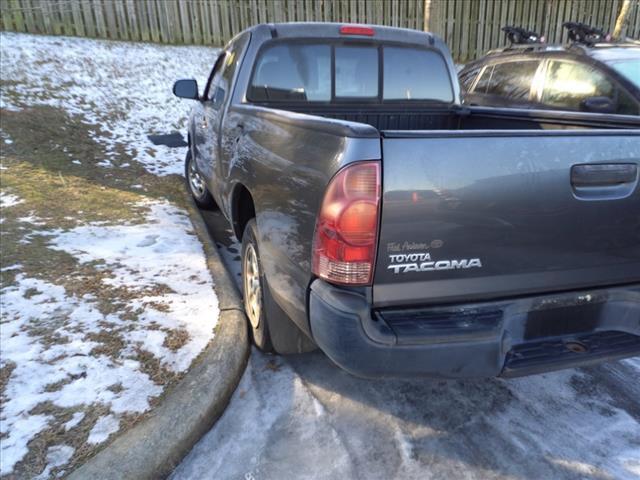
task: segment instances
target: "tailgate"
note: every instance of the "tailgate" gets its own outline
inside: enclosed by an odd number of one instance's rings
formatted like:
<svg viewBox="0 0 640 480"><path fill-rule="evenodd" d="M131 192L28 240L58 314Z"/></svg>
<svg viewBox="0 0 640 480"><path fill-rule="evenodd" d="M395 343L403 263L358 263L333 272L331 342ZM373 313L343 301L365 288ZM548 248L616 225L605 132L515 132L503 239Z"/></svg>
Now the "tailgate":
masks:
<svg viewBox="0 0 640 480"><path fill-rule="evenodd" d="M640 163L640 133L636 131L510 131L433 132L385 132L383 139L383 199L378 253L372 297L376 306L409 305L468 301L636 282L640 281L640 190L638 186L638 170Z"/></svg>

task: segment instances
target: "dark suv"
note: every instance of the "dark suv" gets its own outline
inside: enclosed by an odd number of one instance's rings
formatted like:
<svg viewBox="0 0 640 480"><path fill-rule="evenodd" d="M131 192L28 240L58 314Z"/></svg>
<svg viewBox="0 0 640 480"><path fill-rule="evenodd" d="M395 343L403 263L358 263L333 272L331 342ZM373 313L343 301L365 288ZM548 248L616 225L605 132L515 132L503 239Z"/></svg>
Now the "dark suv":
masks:
<svg viewBox="0 0 640 480"><path fill-rule="evenodd" d="M504 49L490 52L484 57L465 66L459 75L465 103L472 105L543 109L551 109L632 115L640 115L640 42L629 41L624 43L601 42L597 43L574 43L568 47L538 43L528 43L513 45Z"/></svg>

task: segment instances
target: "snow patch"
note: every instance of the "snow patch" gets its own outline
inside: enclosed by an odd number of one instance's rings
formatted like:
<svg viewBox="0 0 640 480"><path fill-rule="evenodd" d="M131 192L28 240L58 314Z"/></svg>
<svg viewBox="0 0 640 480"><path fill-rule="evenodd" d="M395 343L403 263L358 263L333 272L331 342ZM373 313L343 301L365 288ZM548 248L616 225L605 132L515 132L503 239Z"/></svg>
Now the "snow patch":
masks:
<svg viewBox="0 0 640 480"><path fill-rule="evenodd" d="M197 79L202 90L220 49L192 46L161 46L149 44L1 32L0 37L0 68L4 78L10 78L16 83L6 87L0 102L0 107L15 111L32 105L45 105L62 108L70 115L79 116L85 122L107 133L94 138L106 148L106 157L98 165L112 169L112 160L118 157L118 146L124 146L126 153L155 175L183 174L184 150L153 144L146 136L153 132L186 131L186 119L192 103L177 99L172 93L173 82L179 78L190 77Z"/></svg>
<svg viewBox="0 0 640 480"><path fill-rule="evenodd" d="M104 442L113 433L117 432L119 428L119 420L113 415L107 415L99 418L89 434L87 442L91 444L98 444Z"/></svg>
<svg viewBox="0 0 640 480"><path fill-rule="evenodd" d="M22 265L20 264L12 264L14 265L7 266L0 269L0 272L12 271L13 270L18 270L22 268Z"/></svg>
<svg viewBox="0 0 640 480"><path fill-rule="evenodd" d="M164 365L176 372L184 371L210 340L219 314L218 305L202 247L194 233L189 219L184 211L166 202L146 204L150 210L144 224L105 226L90 225L77 227L54 238L51 243L52 248L65 251L84 263L101 259L112 273L112 277L105 280L108 285L138 290L160 284L166 285L172 291L132 300L130 304L133 309L145 309L138 319L139 329L123 333L132 344L137 344L160 359ZM180 327L185 328L190 337L186 345L174 352L163 345L166 335L161 329L150 330L143 328L152 326L170 329ZM164 304L169 310L164 311L148 307L153 302Z"/></svg>
<svg viewBox="0 0 640 480"><path fill-rule="evenodd" d="M46 225L46 222L45 222L34 214L32 211L28 216L20 217L16 220L22 223L27 223L31 224L35 226L41 226Z"/></svg>
<svg viewBox="0 0 640 480"><path fill-rule="evenodd" d="M104 355L91 355L91 350L99 344L87 338L88 334L101 332L100 322L106 319L94 305L74 296L67 296L63 287L19 274L14 285L2 289L2 320L0 332L3 353L0 365L5 366L9 361L15 365L5 389L5 398L2 404L0 433L7 435L0 447L3 459L0 469L0 475L11 473L15 464L28 452L27 443L48 426L53 417L48 415L34 415L30 413L37 405L47 402L59 407L75 407L101 403L110 407L115 412L142 412L150 408L149 399L161 394L162 388L154 384L146 374L142 373L138 362L133 360L116 361ZM66 343L49 343L30 329L34 327L54 331L58 336L66 339ZM115 392L108 388L118 383L122 386L121 391ZM47 387L59 382L63 383L57 391ZM27 291L36 293L28 296Z"/></svg>
<svg viewBox="0 0 640 480"><path fill-rule="evenodd" d="M48 478L52 469L58 467L62 466L69 462L75 451L73 447L65 445L56 445L48 448L46 457L47 465L42 473L34 478L37 480L43 480Z"/></svg>
<svg viewBox="0 0 640 480"><path fill-rule="evenodd" d="M70 420L64 424L64 428L66 432L67 431L73 428L79 424L84 418L86 413L82 412L75 412Z"/></svg>
<svg viewBox="0 0 640 480"><path fill-rule="evenodd" d="M15 195L0 192L0 208L6 208L14 206L24 202L24 200Z"/></svg>
<svg viewBox="0 0 640 480"><path fill-rule="evenodd" d="M162 285L164 289L158 294L144 295L129 302L132 311L141 311L135 321L124 319L115 314L105 315L98 310L94 296L69 296L63 287L17 273L15 283L1 290L2 312L0 339L2 346L2 367L10 362L15 365L7 384L0 414L2 439L0 475L9 474L28 451L27 444L54 420L52 416L30 414L36 406L45 402L64 408L90 407L95 404L106 405L111 411L95 426L90 441L98 444L118 429L119 415L127 413L142 413L150 408L149 400L162 394L162 387L152 381L135 358L140 348L154 355L160 363L175 372L185 371L212 338L219 312L217 300L202 248L184 211L164 201L144 204L149 210L144 223L109 226L96 222L66 231L53 230L42 234L50 238L52 248L68 252L82 262L101 261L113 274L105 283L137 291ZM115 358L91 351L101 345L91 334L105 333L121 337L123 346ZM164 345L167 333L176 329L187 332L188 340L174 351ZM77 411L64 428L72 428L83 419ZM43 331L65 340L51 342ZM21 265L13 265L2 270L19 269ZM47 388L59 383L59 389Z"/></svg>

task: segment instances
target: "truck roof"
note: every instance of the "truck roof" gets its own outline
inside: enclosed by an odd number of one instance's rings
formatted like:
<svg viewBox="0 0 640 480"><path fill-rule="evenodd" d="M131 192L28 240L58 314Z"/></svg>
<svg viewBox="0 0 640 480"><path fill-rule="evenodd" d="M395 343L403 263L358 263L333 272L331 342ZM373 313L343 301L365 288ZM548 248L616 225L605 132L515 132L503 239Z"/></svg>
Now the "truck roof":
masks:
<svg viewBox="0 0 640 480"><path fill-rule="evenodd" d="M403 28L364 24L320 22L290 22L286 23L279 23L259 24L252 27L247 31L261 31L268 28L273 38L357 38L364 39L369 38L376 41L387 41L429 45L433 46L439 39L432 33ZM340 33L341 27L356 27L373 30L373 35L351 34Z"/></svg>

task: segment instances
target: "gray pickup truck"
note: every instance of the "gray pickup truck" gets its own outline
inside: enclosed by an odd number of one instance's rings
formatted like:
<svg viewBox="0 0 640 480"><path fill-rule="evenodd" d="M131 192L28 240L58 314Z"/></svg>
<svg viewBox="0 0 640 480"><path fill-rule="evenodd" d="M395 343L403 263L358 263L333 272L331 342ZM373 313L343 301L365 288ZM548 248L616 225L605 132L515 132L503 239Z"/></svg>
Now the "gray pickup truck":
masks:
<svg viewBox="0 0 640 480"><path fill-rule="evenodd" d="M337 364L355 375L373 377L468 377L515 376L640 355L640 118L620 115L462 106L455 67L445 43L430 33L377 26L299 23L258 25L237 35L218 56L202 95L195 80L178 80L173 94L196 101L189 122L186 174L188 187L201 208L218 205L242 243L244 302L254 343L262 350L283 353L301 352L318 346Z"/></svg>

